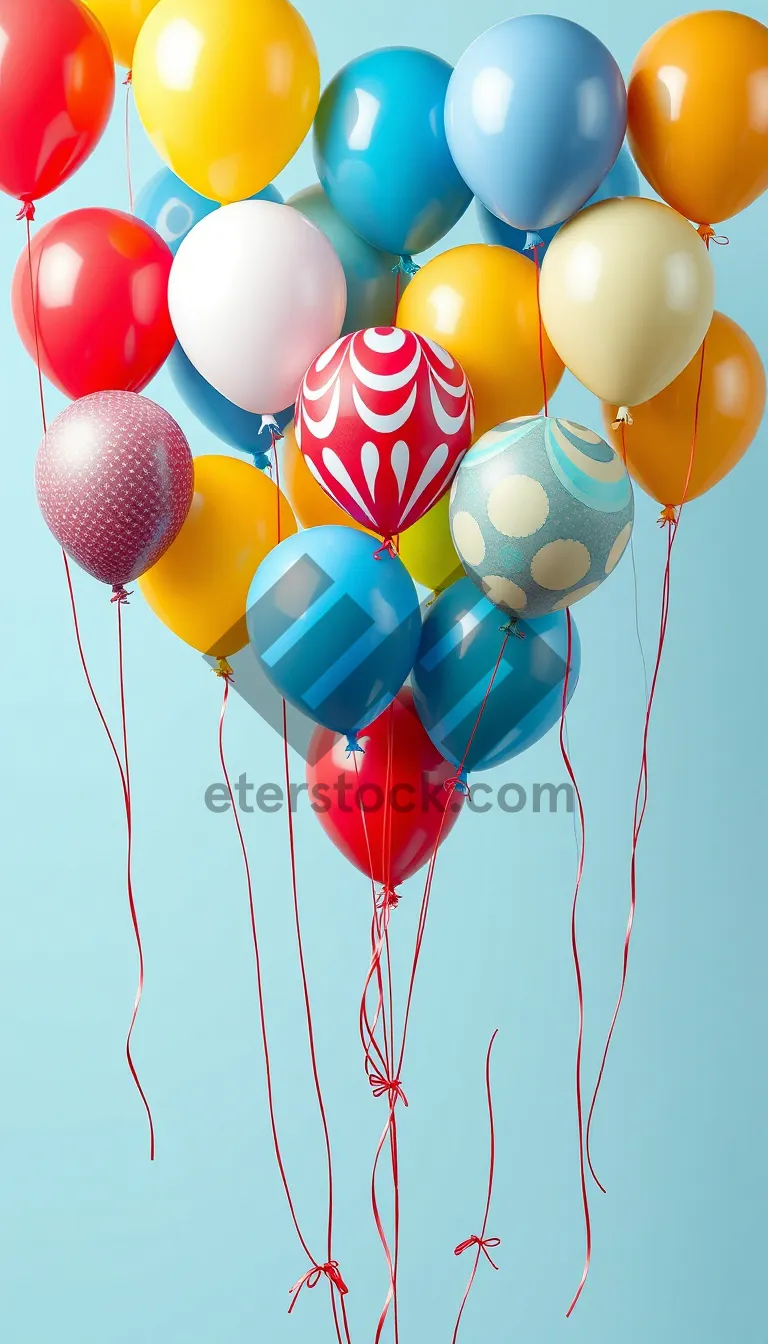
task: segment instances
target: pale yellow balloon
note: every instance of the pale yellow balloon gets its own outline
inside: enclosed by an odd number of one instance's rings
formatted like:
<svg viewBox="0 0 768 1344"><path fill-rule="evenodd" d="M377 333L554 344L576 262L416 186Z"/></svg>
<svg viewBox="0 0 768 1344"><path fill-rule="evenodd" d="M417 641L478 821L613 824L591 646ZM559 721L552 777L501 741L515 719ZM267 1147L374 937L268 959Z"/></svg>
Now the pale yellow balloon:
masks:
<svg viewBox="0 0 768 1344"><path fill-rule="evenodd" d="M714 303L714 272L705 244L688 221L668 206L645 198L621 198L601 202L582 211L560 229L551 242L543 262L540 289L543 322L556 352L581 383L603 401L622 409L646 401L664 389L686 367L702 343L712 318Z"/></svg>
<svg viewBox="0 0 768 1344"><path fill-rule="evenodd" d="M116 63L129 68L132 64L135 44L142 25L159 0L85 0L86 7L99 19L107 34Z"/></svg>

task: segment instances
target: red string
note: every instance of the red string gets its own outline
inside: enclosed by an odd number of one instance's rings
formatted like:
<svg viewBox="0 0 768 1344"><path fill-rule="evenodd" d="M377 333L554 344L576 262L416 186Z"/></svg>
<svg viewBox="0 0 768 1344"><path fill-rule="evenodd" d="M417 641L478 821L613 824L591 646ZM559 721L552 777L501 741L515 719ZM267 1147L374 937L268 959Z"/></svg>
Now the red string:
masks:
<svg viewBox="0 0 768 1344"><path fill-rule="evenodd" d="M127 181L130 213L134 214L134 197L132 181L130 135L130 114L132 79L132 73L129 69L123 82L126 88L124 122Z"/></svg>
<svg viewBox="0 0 768 1344"><path fill-rule="evenodd" d="M24 219L26 223L26 241L29 283L30 287L37 374L43 432L47 434L47 422L40 350L40 339L37 306L37 298L34 280L34 274L31 241L31 223L35 217L35 206L30 202L23 205L22 209L17 216L18 220Z"/></svg>
<svg viewBox="0 0 768 1344"><path fill-rule="evenodd" d="M647 702L642 742L641 762L634 803L632 845L630 869L630 906L624 942L620 987L605 1045L588 1115L586 1134L586 1150L589 1169L596 1184L605 1194L605 1187L596 1175L591 1155L591 1130L594 1113L605 1071L608 1056L626 987L630 946L636 910L637 896L637 855L640 836L648 803L648 746L650 726L667 631L670 603L672 553L689 488L694 464L702 393L706 340L702 344L693 418L693 427L688 467L680 507L676 514L673 508L665 508L661 518L668 524L666 561L664 574L656 658Z"/></svg>
<svg viewBox="0 0 768 1344"><path fill-rule="evenodd" d="M129 596L123 587L117 587L111 600L116 603L117 614L119 680L124 770L123 783L127 836L127 864L126 875L128 900L139 960L139 979L131 1018L126 1040L126 1056L129 1069L144 1106L148 1119L150 1135L150 1161L155 1159L155 1138L153 1120L150 1107L132 1058L131 1041L143 993L145 969L142 943L132 884L132 805L127 732L126 698L125 694L122 619L122 609Z"/></svg>
<svg viewBox="0 0 768 1344"><path fill-rule="evenodd" d="M549 414L548 396L545 359L544 330L540 299L540 282L541 268L539 252L542 245L540 244L533 249L536 272L536 295L537 305L539 353L543 392L543 411L546 418Z"/></svg>
<svg viewBox="0 0 768 1344"><path fill-rule="evenodd" d="M487 1237L487 1228L493 1191L495 1168L495 1131L491 1081L491 1056L494 1043L498 1034L498 1028L492 1035L486 1056L485 1073L486 1092L489 1118L490 1148L487 1195L483 1222L480 1236L474 1235L461 1242L455 1249L454 1255L458 1257L473 1246L476 1248L475 1259L459 1310L452 1338L452 1344L456 1344L463 1315L476 1275L481 1256L484 1255L494 1270L499 1270L489 1251L501 1245L500 1237Z"/></svg>
<svg viewBox="0 0 768 1344"><path fill-rule="evenodd" d="M566 715L572 654L573 627L570 609L567 607L567 655L562 697L559 740L562 758L576 795L581 836L571 918L571 941L577 988L578 1004L578 1033L576 1059L576 1095L579 1149L580 1176L586 1243L584 1266L580 1283L566 1315L570 1317L582 1292L589 1272L592 1244L590 1215L584 1153L583 1107L582 1094L582 1059L584 1020L583 988L577 936L577 915L578 901L585 861L585 816L581 795L570 758L566 740Z"/></svg>

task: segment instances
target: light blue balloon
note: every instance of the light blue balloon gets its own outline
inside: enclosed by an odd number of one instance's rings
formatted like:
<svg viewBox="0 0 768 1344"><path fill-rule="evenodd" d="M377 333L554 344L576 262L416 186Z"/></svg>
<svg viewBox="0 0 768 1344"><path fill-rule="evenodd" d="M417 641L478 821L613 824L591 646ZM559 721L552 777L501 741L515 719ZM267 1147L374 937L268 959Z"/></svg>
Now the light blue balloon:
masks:
<svg viewBox="0 0 768 1344"><path fill-rule="evenodd" d="M174 385L189 410L206 428L227 444L253 456L255 466L264 469L270 466L269 452L272 439L267 417L249 412L232 403L208 383L193 365L177 341L166 364ZM281 433L293 417L293 405L273 417Z"/></svg>
<svg viewBox="0 0 768 1344"><path fill-rule="evenodd" d="M502 610L531 620L560 610L589 595L612 573L630 541L634 515L632 484L620 457L595 431L568 420L539 416L508 422L486 433L468 450L459 467L450 495L450 524L453 541L464 568L474 583Z"/></svg>
<svg viewBox="0 0 768 1344"><path fill-rule="evenodd" d="M301 191L289 199L287 204L298 210L321 230L331 243L341 261L347 284L347 309L342 335L371 327L392 325L395 318L398 294L397 278L394 273L399 259L394 254L378 250L353 231L331 203L320 185L314 185Z"/></svg>
<svg viewBox="0 0 768 1344"><path fill-rule="evenodd" d="M559 611L535 621L518 620L507 640L499 611L466 577L442 593L433 604L424 623L418 655L412 674L414 699L419 717L435 747L454 765L460 765L466 753L465 771L489 769L513 758L542 738L560 719L568 652L566 613ZM581 658L580 642L574 622L568 676L568 703L578 683ZM483 709L483 702L493 676L493 686Z"/></svg>
<svg viewBox="0 0 768 1344"><path fill-rule="evenodd" d="M373 720L390 704L412 670L421 632L419 601L413 581L399 558L382 549L376 539L354 529L341 526L322 526L303 531L282 541L264 560L254 576L248 598L247 623L250 641L266 675L282 696L315 721L349 737L349 749L356 749L355 734Z"/></svg>
<svg viewBox="0 0 768 1344"><path fill-rule="evenodd" d="M607 48L589 31L567 19L546 15L530 15L506 20L487 31L470 46L458 62L448 88L445 113L448 142L456 165L470 189L494 215L513 227L535 233L570 218L592 196L615 162L625 135L627 119L626 89L619 67Z"/></svg>
<svg viewBox="0 0 768 1344"><path fill-rule="evenodd" d="M314 156L319 179L331 203L353 229L375 247L403 257L408 268L411 255L428 249L448 232L468 208L472 196L457 170L447 146L444 123L445 97L453 68L434 54L412 48L394 47L374 51L353 60L336 75L322 96L314 124Z"/></svg>
<svg viewBox="0 0 768 1344"><path fill-rule="evenodd" d="M617 159L610 171L584 208L600 201L619 197L636 196L640 194L640 178L627 146L622 146ZM511 227L495 216L478 200L476 206L479 223L484 241L490 244L505 246L520 253L526 252L527 231ZM540 231L542 242L539 253L539 261L543 259L550 242L562 225L558 224Z"/></svg>
<svg viewBox="0 0 768 1344"><path fill-rule="evenodd" d="M174 256L183 240L195 224L220 207L218 202L210 200L197 193L167 168L161 168L143 187L136 198L135 211L137 216L152 227L167 244ZM282 204L284 199L278 189L271 184L251 198L271 201Z"/></svg>

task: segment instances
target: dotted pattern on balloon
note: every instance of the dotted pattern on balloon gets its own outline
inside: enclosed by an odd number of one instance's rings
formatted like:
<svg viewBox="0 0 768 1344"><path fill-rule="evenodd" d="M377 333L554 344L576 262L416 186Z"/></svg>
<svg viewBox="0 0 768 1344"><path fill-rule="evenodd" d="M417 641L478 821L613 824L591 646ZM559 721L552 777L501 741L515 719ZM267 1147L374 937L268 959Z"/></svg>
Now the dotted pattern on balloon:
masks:
<svg viewBox="0 0 768 1344"><path fill-rule="evenodd" d="M538 417L505 423L484 435L465 457L452 488L450 514L453 541L467 573L494 603L513 616L539 617L565 608L594 591L614 569L630 540L634 514L632 486L621 459L601 437L587 428L562 419Z"/></svg>
<svg viewBox="0 0 768 1344"><path fill-rule="evenodd" d="M338 341L315 360L305 375L296 405L295 428L297 441L311 472L329 496L364 526L390 538L417 521L446 492L460 459L471 443L474 421L474 402L467 378L453 357L431 340L400 328L369 328Z"/></svg>

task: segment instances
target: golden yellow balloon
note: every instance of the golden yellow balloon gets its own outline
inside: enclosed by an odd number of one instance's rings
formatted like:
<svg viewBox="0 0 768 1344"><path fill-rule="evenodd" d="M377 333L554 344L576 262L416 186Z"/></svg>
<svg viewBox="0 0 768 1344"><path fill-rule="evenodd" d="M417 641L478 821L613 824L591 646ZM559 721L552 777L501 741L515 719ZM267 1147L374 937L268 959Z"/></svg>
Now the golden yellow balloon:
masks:
<svg viewBox="0 0 768 1344"><path fill-rule="evenodd" d="M463 366L475 396L476 438L502 422L519 416L536 414L544 404L544 379L541 368L535 264L511 249L486 244L473 244L452 249L428 261L411 280L398 308L397 325L439 342ZM544 366L548 396L552 396L562 377L564 366L544 333Z"/></svg>
<svg viewBox="0 0 768 1344"><path fill-rule="evenodd" d="M160 156L179 177L205 197L224 203L246 199L262 189L288 164L309 130L319 102L320 74L315 46L307 25L288 0L159 0L140 32L133 59L133 86L139 115Z"/></svg>
<svg viewBox="0 0 768 1344"><path fill-rule="evenodd" d="M151 11L157 4L159 0L85 0L86 6L100 21L108 37L116 63L128 68L132 67L135 44L143 24Z"/></svg>
<svg viewBox="0 0 768 1344"><path fill-rule="evenodd" d="M302 528L326 525L348 526L356 530L367 531L332 499L323 489L311 473L296 441L293 420L284 430L284 437L280 445L280 483Z"/></svg>
<svg viewBox="0 0 768 1344"><path fill-rule="evenodd" d="M464 571L452 541L449 523L449 493L446 493L420 520L400 535L399 544L400 557L414 580L435 592L441 592L463 575Z"/></svg>
<svg viewBox="0 0 768 1344"><path fill-rule="evenodd" d="M194 458L195 488L191 509L180 532L166 553L138 582L143 596L160 620L180 638L204 654L225 658L247 645L248 639L245 616L248 592L257 567L280 540L297 532L296 520L288 502L265 473L246 462L221 455L208 455Z"/></svg>

